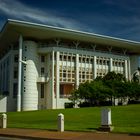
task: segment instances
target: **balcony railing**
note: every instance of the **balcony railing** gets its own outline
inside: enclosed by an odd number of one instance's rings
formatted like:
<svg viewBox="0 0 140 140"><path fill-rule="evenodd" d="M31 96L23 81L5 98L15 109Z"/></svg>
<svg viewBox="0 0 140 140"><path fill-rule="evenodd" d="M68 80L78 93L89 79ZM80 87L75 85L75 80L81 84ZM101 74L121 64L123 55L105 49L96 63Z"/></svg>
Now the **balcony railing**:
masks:
<svg viewBox="0 0 140 140"><path fill-rule="evenodd" d="M82 47L84 48L80 47L76 48L75 46L69 46L62 44L61 43L58 47L69 49L75 49L83 51L87 51L101 53L110 53L111 54L125 56L123 55L127 56L127 54L123 54L123 51L122 53L120 49L120 52L117 51L115 52L116 51L110 52L107 50L96 50L98 49L94 50L92 48L84 47L86 48ZM52 47L56 47L56 44L39 44L39 48L43 48Z"/></svg>
<svg viewBox="0 0 140 140"><path fill-rule="evenodd" d="M69 98L71 95L72 94L60 94L60 98Z"/></svg>
<svg viewBox="0 0 140 140"><path fill-rule="evenodd" d="M37 78L37 82L39 82L44 83L49 81L49 79L48 75L42 74L44 75L39 75L38 80Z"/></svg>

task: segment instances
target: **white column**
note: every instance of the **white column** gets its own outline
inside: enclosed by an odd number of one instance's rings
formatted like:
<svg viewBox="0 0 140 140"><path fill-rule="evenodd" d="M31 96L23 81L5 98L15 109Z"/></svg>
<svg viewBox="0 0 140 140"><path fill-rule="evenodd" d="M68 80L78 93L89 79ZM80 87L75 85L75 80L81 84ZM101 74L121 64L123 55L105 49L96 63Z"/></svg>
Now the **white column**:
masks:
<svg viewBox="0 0 140 140"><path fill-rule="evenodd" d="M113 63L112 65L113 61L111 57L110 60L110 67L109 65L110 72L113 71Z"/></svg>
<svg viewBox="0 0 140 140"><path fill-rule="evenodd" d="M51 97L52 103L52 109L54 109L54 51L52 51L52 73L51 78L52 76L51 81L51 95L52 99Z"/></svg>
<svg viewBox="0 0 140 140"><path fill-rule="evenodd" d="M107 126L105 127L112 125L111 116L111 109L109 108L103 108L101 111L101 126Z"/></svg>
<svg viewBox="0 0 140 140"><path fill-rule="evenodd" d="M60 80L59 76L60 78L59 73L59 57L60 53L58 52L56 52L56 108L60 107L59 106L59 102L60 92L59 93L60 89L60 83L59 80Z"/></svg>
<svg viewBox="0 0 140 140"><path fill-rule="evenodd" d="M58 113L58 131L60 132L64 132L64 116L61 112L59 115Z"/></svg>
<svg viewBox="0 0 140 140"><path fill-rule="evenodd" d="M114 127L112 126L111 113L111 109L109 108L103 108L101 112L101 127L99 128L101 131L105 131L109 132L113 130Z"/></svg>
<svg viewBox="0 0 140 140"><path fill-rule="evenodd" d="M39 62L37 50L38 44L33 41L24 41L23 47L27 47L23 53L23 57L26 57L26 69L23 70L23 76L22 76L24 80L23 79L22 87L23 85L22 92L23 92L22 97L22 110L25 111L34 110L38 110L39 105L40 103L38 101L38 91L37 84L38 74L39 76L37 65L38 67Z"/></svg>
<svg viewBox="0 0 140 140"><path fill-rule="evenodd" d="M76 84L76 89L78 89L79 85L79 54L76 54L76 74L75 78L76 76L76 82L75 80Z"/></svg>
<svg viewBox="0 0 140 140"><path fill-rule="evenodd" d="M131 82L131 71L130 60L128 60L128 74L129 72L128 76L130 76L128 78Z"/></svg>
<svg viewBox="0 0 140 140"><path fill-rule="evenodd" d="M127 60L125 60L125 68L124 66L125 72L125 76L127 80L128 78L128 69Z"/></svg>
<svg viewBox="0 0 140 140"><path fill-rule="evenodd" d="M0 117L0 128L7 128L7 116L4 112Z"/></svg>
<svg viewBox="0 0 140 140"><path fill-rule="evenodd" d="M21 84L22 74L21 76L22 72L22 61L21 63L22 59L22 50L23 40L22 35L20 35L19 40L19 56L18 69L18 88L17 101L17 111L21 111Z"/></svg>
<svg viewBox="0 0 140 140"><path fill-rule="evenodd" d="M97 63L96 64L97 59L95 55L94 57L93 66L93 78L96 79L97 75L97 65L96 67Z"/></svg>

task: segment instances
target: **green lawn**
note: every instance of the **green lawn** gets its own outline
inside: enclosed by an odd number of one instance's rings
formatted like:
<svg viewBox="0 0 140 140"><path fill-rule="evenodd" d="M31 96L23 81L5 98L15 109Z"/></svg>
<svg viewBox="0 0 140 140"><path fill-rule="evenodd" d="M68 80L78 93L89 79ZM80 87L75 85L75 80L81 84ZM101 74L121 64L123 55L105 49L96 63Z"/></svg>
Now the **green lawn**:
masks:
<svg viewBox="0 0 140 140"><path fill-rule="evenodd" d="M62 112L65 116L65 130L82 131L95 131L100 125L100 117L101 107L92 107L90 108L71 109L51 110L36 111L24 112L14 112L8 113L8 127L15 128L34 128L41 129L56 130L57 128L57 115ZM132 133L140 133L140 105L131 105L127 106L124 106L110 107L112 111L112 121L114 128L113 132Z"/></svg>

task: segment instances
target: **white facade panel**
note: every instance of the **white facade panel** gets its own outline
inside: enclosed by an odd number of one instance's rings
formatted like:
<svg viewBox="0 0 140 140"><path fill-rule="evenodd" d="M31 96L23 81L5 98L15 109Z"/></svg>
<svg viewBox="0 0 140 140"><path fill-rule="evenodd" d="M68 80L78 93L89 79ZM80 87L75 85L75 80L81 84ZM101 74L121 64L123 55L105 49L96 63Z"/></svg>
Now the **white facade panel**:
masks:
<svg viewBox="0 0 140 140"><path fill-rule="evenodd" d="M130 57L131 71L131 75L137 70L140 65L138 64L140 64L139 60L139 56L138 55L134 55Z"/></svg>
<svg viewBox="0 0 140 140"><path fill-rule="evenodd" d="M23 50L23 58L26 62L28 64L24 66L23 71L24 71L23 76L23 94L22 107L23 111L32 110L38 110L38 92L37 85L38 71L37 66L38 68L38 59L37 48L37 44L35 42L29 41L24 41Z"/></svg>
<svg viewBox="0 0 140 140"><path fill-rule="evenodd" d="M7 97L2 97L4 98L0 98L0 113L3 112L7 112Z"/></svg>

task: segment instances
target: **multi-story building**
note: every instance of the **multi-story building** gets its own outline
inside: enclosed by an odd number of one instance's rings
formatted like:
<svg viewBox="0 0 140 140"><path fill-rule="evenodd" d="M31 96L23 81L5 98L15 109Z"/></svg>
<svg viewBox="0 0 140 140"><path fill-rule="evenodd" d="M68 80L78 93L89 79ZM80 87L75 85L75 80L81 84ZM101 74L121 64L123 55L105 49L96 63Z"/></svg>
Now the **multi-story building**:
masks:
<svg viewBox="0 0 140 140"><path fill-rule="evenodd" d="M132 41L105 36L83 32L72 30L54 27L38 24L14 20L8 20L1 30L0 37L0 93L4 96L1 96L0 101L0 105L3 110L1 111L20 111L46 109L51 109L64 108L66 103L71 102L68 98L70 94L73 89L78 88L79 84L86 81L90 81L94 80L98 76L103 76L110 71L114 71L123 74L129 80L131 80L131 76L137 68L139 64L140 42Z"/></svg>

